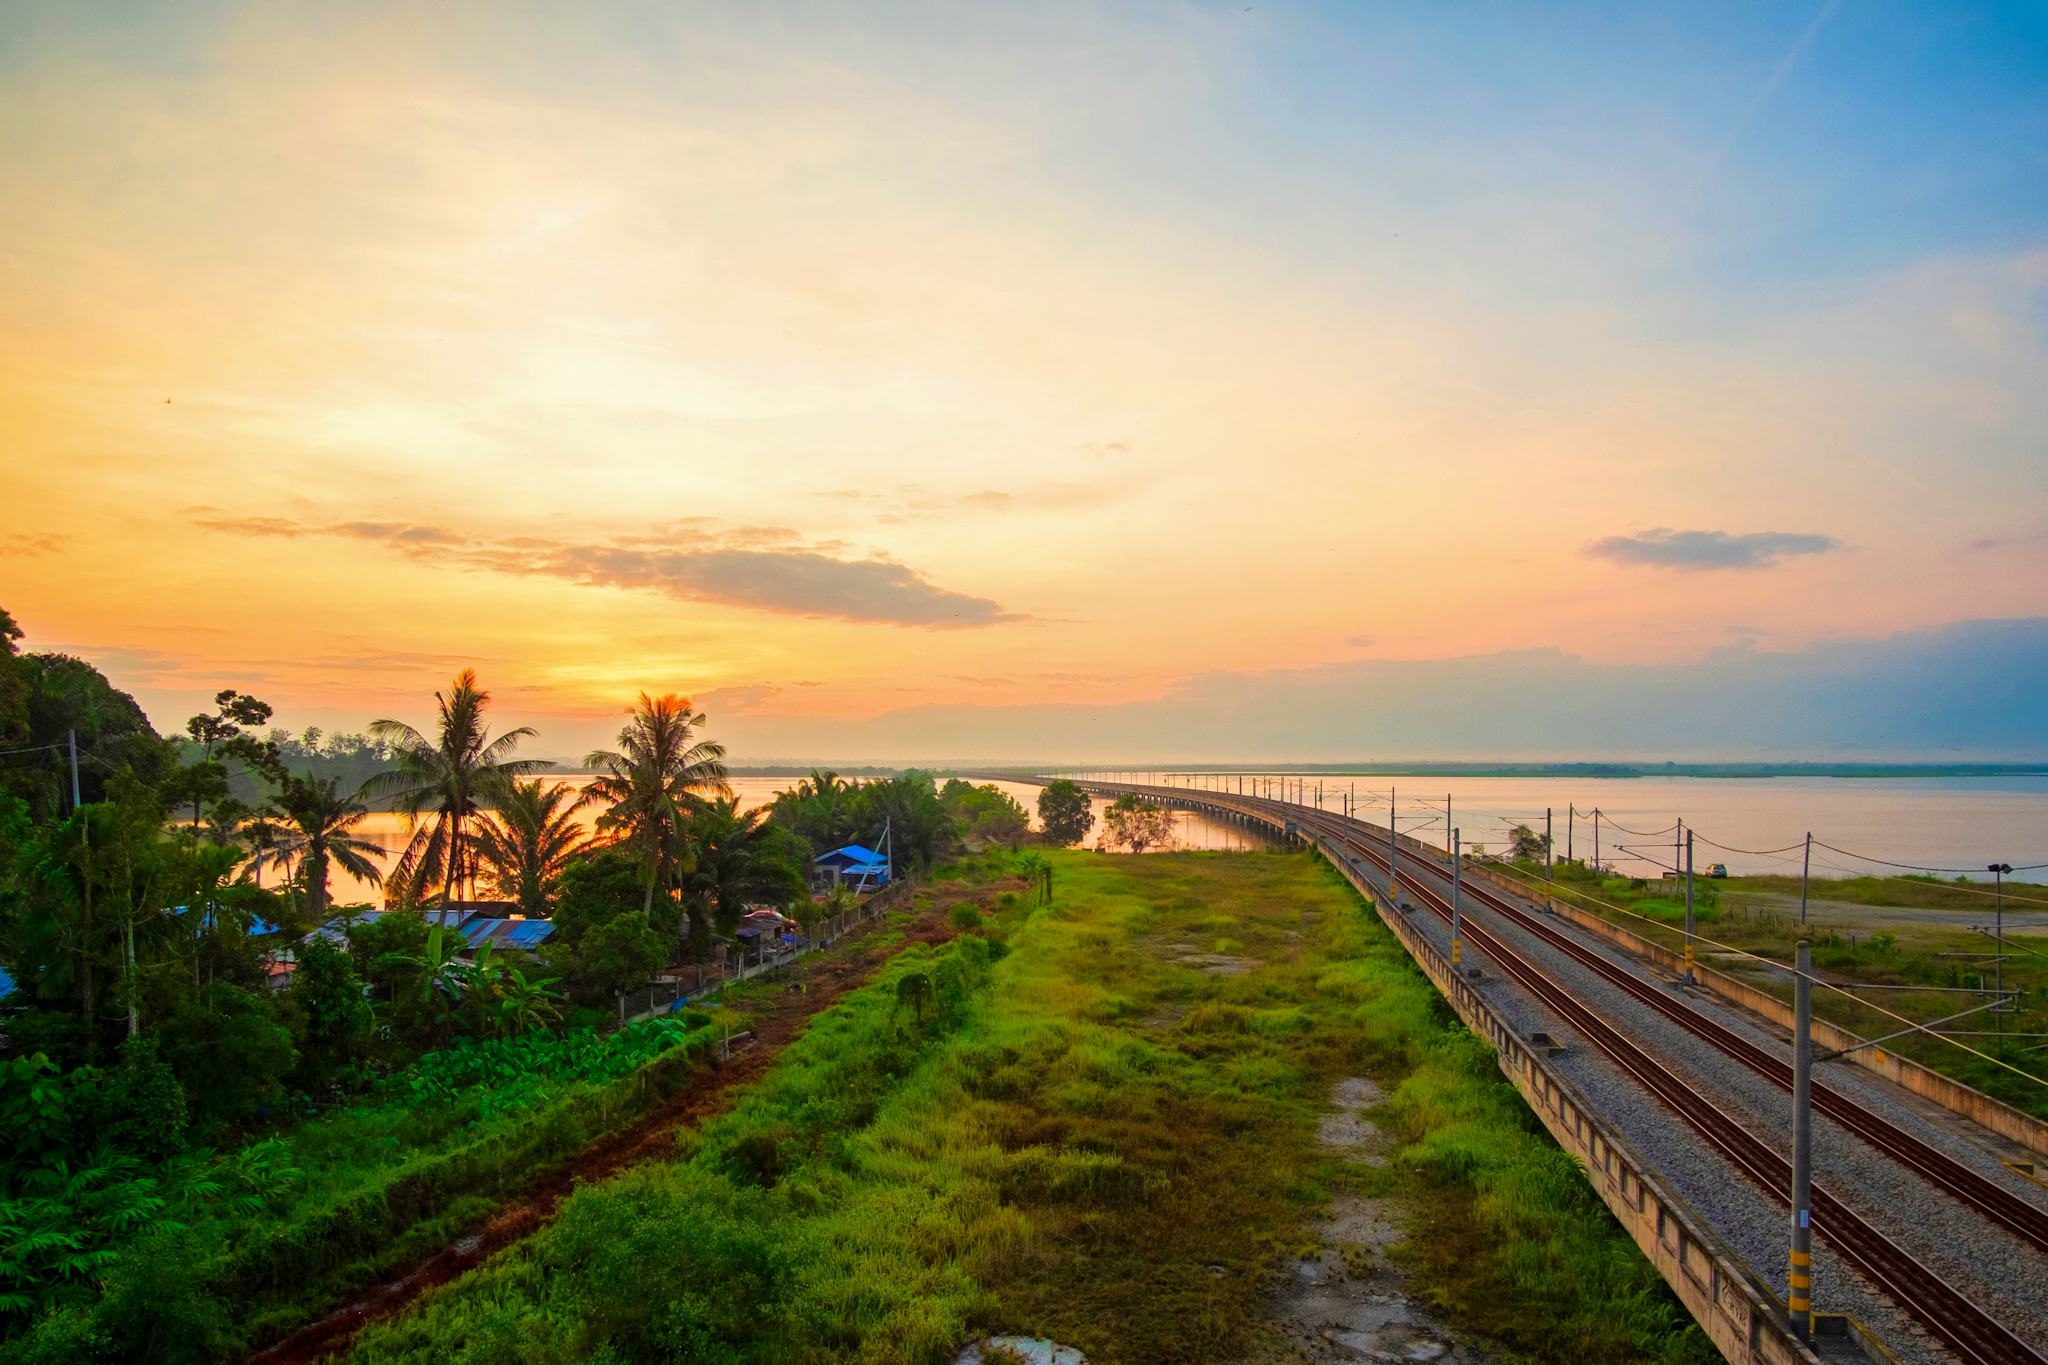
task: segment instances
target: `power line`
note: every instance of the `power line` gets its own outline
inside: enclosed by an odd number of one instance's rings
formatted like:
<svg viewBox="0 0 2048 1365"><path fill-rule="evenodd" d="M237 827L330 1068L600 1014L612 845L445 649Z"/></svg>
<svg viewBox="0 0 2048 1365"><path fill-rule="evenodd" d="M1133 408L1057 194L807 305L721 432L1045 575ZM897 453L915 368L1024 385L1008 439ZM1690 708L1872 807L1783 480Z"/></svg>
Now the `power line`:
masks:
<svg viewBox="0 0 2048 1365"><path fill-rule="evenodd" d="M1804 848L1804 844L1787 846L1779 849L1765 850L1753 850L1727 845L1714 841L1695 828L1692 833L1699 842L1720 850L1750 856L1768 856L1798 852Z"/></svg>
<svg viewBox="0 0 2048 1365"><path fill-rule="evenodd" d="M1969 874L1984 871L1983 867L1965 868L1924 866L1890 861L1846 850L1815 840L1815 845L1851 858L1884 866L1929 873ZM2014 867L2012 871L2027 871L2048 868L2048 862Z"/></svg>

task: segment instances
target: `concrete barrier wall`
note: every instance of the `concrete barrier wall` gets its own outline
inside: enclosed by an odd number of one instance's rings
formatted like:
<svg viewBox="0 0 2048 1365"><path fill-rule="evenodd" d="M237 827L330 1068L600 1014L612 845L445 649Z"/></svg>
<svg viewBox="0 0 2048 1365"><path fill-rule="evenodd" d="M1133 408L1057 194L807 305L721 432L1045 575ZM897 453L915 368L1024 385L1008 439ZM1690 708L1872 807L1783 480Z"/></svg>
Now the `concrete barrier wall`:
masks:
<svg viewBox="0 0 2048 1365"><path fill-rule="evenodd" d="M1596 1192L1724 1356L1740 1365L1819 1365L1820 1357L1796 1337L1772 1290L1739 1259L1649 1162L1549 1060L1545 1052L1521 1037L1469 981L1452 976L1447 958L1402 913L1389 907L1359 864L1286 821L1221 802L1176 796L1160 798L1181 806L1252 821L1282 837L1297 836L1314 845L1367 900L1470 1030L1494 1046L1501 1069L1560 1146L1579 1161Z"/></svg>
<svg viewBox="0 0 2048 1365"><path fill-rule="evenodd" d="M1856 1049L1838 1060L1855 1063L2048 1159L2048 1124L1917 1062L1879 1047L1867 1047L1864 1038L1818 1017L1811 1026L1818 1051ZM1583 908L1555 898L1548 899L1551 911L1563 920L1659 966L1677 977L1683 974L1683 956ZM1695 981L1716 996L1789 1029L1793 1026L1792 1004L1739 979L1694 962ZM1482 864L1467 862L1466 874L1523 897L1545 898L1540 890Z"/></svg>

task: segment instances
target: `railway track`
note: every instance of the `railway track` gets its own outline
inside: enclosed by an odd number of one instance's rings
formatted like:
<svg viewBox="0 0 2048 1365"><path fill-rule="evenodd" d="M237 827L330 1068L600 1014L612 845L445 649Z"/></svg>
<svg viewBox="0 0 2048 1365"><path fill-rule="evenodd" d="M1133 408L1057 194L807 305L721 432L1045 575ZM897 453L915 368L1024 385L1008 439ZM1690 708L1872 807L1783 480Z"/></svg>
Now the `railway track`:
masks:
<svg viewBox="0 0 2048 1365"><path fill-rule="evenodd" d="M1790 1163L1738 1121L1697 1094L1689 1084L1470 915L1463 919L1464 937L1647 1090L1778 1203L1789 1208ZM1816 1182L1812 1189L1812 1223L1833 1249L1948 1348L1973 1365L2048 1361L2045 1357ZM1887 1154L1989 1220L2040 1249L2048 1250L2048 1215L1838 1092L1813 1085L1815 1107L1873 1147ZM1789 1092L1789 1065L1483 886L1463 885L1460 892L1558 950ZM1268 800L1207 797L1208 803L1294 823L1390 874L1385 838L1374 840L1363 823ZM1410 875L1407 886L1429 910L1448 921L1452 910L1446 894ZM1417 857L1401 870L1421 869L1447 888L1451 873L1432 858ZM1150 795L1186 802L1190 794L1167 789L1137 789Z"/></svg>
<svg viewBox="0 0 2048 1365"><path fill-rule="evenodd" d="M2048 1212L2007 1190L1816 1078L1811 1086L1814 1109L2043 1253L2048 1253ZM1484 885L1465 882L1460 892L1584 965L1629 994L1790 1094L1794 1083L1790 1064L1563 932ZM1432 860L1417 861L1439 881L1448 885L1450 872ZM1360 836L1345 835L1355 845Z"/></svg>

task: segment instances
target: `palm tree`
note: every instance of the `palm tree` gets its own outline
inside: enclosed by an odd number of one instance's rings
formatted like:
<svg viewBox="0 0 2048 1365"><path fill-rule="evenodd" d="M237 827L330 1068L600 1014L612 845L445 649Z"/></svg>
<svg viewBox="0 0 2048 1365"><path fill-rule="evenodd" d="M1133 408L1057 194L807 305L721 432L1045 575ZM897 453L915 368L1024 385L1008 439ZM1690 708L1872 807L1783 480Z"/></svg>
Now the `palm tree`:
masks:
<svg viewBox="0 0 2048 1365"><path fill-rule="evenodd" d="M246 873L252 877L257 888L262 888L262 868L273 859L269 856L278 848L288 832L280 813L272 803L266 803L253 810L248 821L241 827L240 835L248 850L249 856Z"/></svg>
<svg viewBox="0 0 2048 1365"><path fill-rule="evenodd" d="M420 901L435 882L442 884L440 923L445 925L458 888L475 878L477 854L474 827L479 812L505 798L514 780L548 767L544 760L522 760L511 757L521 741L534 737L531 727L517 727L492 740L484 722L491 695L480 688L473 669L463 669L447 693L435 693L439 712L438 734L433 740L401 721L379 720L370 725L369 735L392 750L393 768L364 782L361 794L367 799L389 798L408 815L412 838L392 873L408 900Z"/></svg>
<svg viewBox="0 0 2048 1365"><path fill-rule="evenodd" d="M770 806L776 823L804 837L815 851L826 851L854 840L865 820L865 799L861 785L842 779L836 772L815 769L792 788L778 793Z"/></svg>
<svg viewBox="0 0 2048 1365"><path fill-rule="evenodd" d="M706 718L687 699L671 694L653 699L643 692L618 740L618 751L593 751L584 762L602 774L589 790L593 798L610 804L598 822L599 831L615 834L640 859L644 889L643 913L650 919L656 890L666 895L678 888L690 862L687 834L689 813L702 803L702 792L729 795L722 744L694 739Z"/></svg>
<svg viewBox="0 0 2048 1365"><path fill-rule="evenodd" d="M595 848L598 842L577 819L577 814L590 800L588 792L537 780L514 783L499 803L494 816L480 819L476 827L477 852L486 878L499 895L518 902L522 915L546 916L565 866Z"/></svg>
<svg viewBox="0 0 2048 1365"><path fill-rule="evenodd" d="M808 846L797 836L769 822L766 809L741 812L736 798L727 797L702 803L692 819L688 833L695 867L685 880L693 899L713 911L722 933L729 930L750 903L769 902L781 907L808 896Z"/></svg>
<svg viewBox="0 0 2048 1365"><path fill-rule="evenodd" d="M330 862L352 876L375 885L382 881L382 873L372 857L383 852L379 846L352 833L367 813L360 801L339 793L339 779L288 776L277 801L286 822L280 838L254 858L255 868L271 863L289 873L296 866L306 887L308 916L317 923L325 913Z"/></svg>

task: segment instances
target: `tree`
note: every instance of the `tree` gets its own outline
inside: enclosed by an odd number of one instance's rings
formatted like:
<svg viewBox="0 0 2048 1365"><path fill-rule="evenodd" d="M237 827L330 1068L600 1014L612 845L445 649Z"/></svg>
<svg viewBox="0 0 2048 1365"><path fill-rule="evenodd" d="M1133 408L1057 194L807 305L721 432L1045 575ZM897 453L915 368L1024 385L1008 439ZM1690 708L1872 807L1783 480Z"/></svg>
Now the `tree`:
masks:
<svg viewBox="0 0 2048 1365"><path fill-rule="evenodd" d="M563 874L555 901L553 918L556 928L551 940L574 944L587 932L624 914L642 918L644 888L637 859L615 847L598 851L569 865ZM669 900L656 903L653 927L664 934L673 933L681 919L680 903Z"/></svg>
<svg viewBox="0 0 2048 1365"><path fill-rule="evenodd" d="M769 822L766 810L739 811L737 798L725 797L702 803L692 814L688 830L693 868L684 881L689 895L693 941L709 933L704 911L720 932L730 933L748 904L768 903L780 908L808 898L808 846L795 835Z"/></svg>
<svg viewBox="0 0 2048 1365"><path fill-rule="evenodd" d="M412 836L391 876L407 901L420 902L437 882L441 887L441 923L446 925L449 905L476 874L475 825L479 812L505 798L514 780L546 768L546 761L514 759L518 744L535 736L530 727L518 727L492 739L485 722L491 695L480 687L474 670L463 669L445 694L437 691L438 727L432 740L404 722L386 719L373 722L369 734L391 750L395 767L370 779L361 790L365 799L389 798L408 816Z"/></svg>
<svg viewBox="0 0 2048 1365"><path fill-rule="evenodd" d="M215 696L216 712L192 716L187 722L186 731L201 753L187 778L187 798L192 806L192 825L200 825L205 800L225 798L229 791L229 776L217 753L238 759L259 770L281 776L276 747L246 734L247 729L269 722L273 708L254 697L226 688Z"/></svg>
<svg viewBox="0 0 2048 1365"><path fill-rule="evenodd" d="M288 994L301 1022L298 1037L300 1078L308 1090L317 1089L358 1061L375 1025L370 1006L364 997L361 981L348 954L317 934L305 940L297 950L297 960Z"/></svg>
<svg viewBox="0 0 2048 1365"><path fill-rule="evenodd" d="M479 981L477 999L488 1020L488 1027L498 1036L507 1036L550 1026L561 1017L561 991L556 988L557 978L528 979L522 969L508 966L490 978L487 985Z"/></svg>
<svg viewBox="0 0 2048 1365"><path fill-rule="evenodd" d="M1095 823L1090 797L1072 779L1055 779L1042 790L1037 799L1037 809L1046 842L1063 847L1070 847L1082 843Z"/></svg>
<svg viewBox="0 0 2048 1365"><path fill-rule="evenodd" d="M373 857L383 850L352 832L367 814L359 801L339 794L336 778L315 779L292 776L285 780L278 802L285 816L285 831L270 850L258 854L255 866L271 863L287 870L297 869L299 881L305 890L307 918L317 924L324 918L328 900L329 862L356 878L377 885L383 876Z"/></svg>
<svg viewBox="0 0 2048 1365"><path fill-rule="evenodd" d="M171 746L162 741L133 697L113 687L101 673L83 660L60 654L30 654L17 659L27 690L28 730L26 745L48 748L47 760L0 768L17 793L27 799L38 821L48 820L71 807L69 761L65 751L70 735L76 734L82 800L88 804L107 800L124 775L138 791L159 788L171 776L175 762Z"/></svg>
<svg viewBox="0 0 2048 1365"><path fill-rule="evenodd" d="M1134 795L1119 797L1105 812L1099 845L1104 848L1127 847L1132 854L1142 853L1148 848L1169 848L1173 842L1173 816L1170 810L1144 803Z"/></svg>
<svg viewBox="0 0 2048 1365"><path fill-rule="evenodd" d="M941 803L954 824L963 843L972 852L1000 845L1015 850L1028 834L1029 824L1026 811L1017 801L992 784L974 785L957 778L948 781L940 792Z"/></svg>
<svg viewBox="0 0 2048 1365"><path fill-rule="evenodd" d="M657 892L666 899L678 890L689 868L688 820L706 792L729 796L722 744L695 738L706 719L687 699L671 694L654 699L643 692L618 738L618 750L594 750L584 761L602 774L590 788L593 798L610 806L598 822L599 831L617 834L620 846L633 854L641 866L644 915L651 920Z"/></svg>
<svg viewBox="0 0 2048 1365"><path fill-rule="evenodd" d="M583 1005L607 1004L615 994L646 984L668 959L668 938L638 914L628 913L594 926L573 943L550 941L543 945L540 955L547 969L563 979L573 999Z"/></svg>
<svg viewBox="0 0 2048 1365"><path fill-rule="evenodd" d="M1519 862L1542 862L1549 850L1550 842L1549 837L1538 833L1526 824L1518 824L1510 832L1511 860Z"/></svg>
<svg viewBox="0 0 2048 1365"><path fill-rule="evenodd" d="M858 789L866 808L865 837L880 846L885 831L896 868L922 873L956 850L959 843L958 826L943 806L932 774L912 768L894 777L869 782Z"/></svg>
<svg viewBox="0 0 2048 1365"><path fill-rule="evenodd" d="M96 1052L101 998L98 990L106 972L116 972L131 1037L141 1030L135 937L139 921L159 919L166 859L158 831L161 809L142 801L112 801L85 805L44 830L27 851L27 894L16 925L15 970L37 998L46 1002L76 997L86 1029L87 1060Z"/></svg>
<svg viewBox="0 0 2048 1365"><path fill-rule="evenodd" d="M596 841L576 817L589 800L588 794L560 783L514 782L492 815L481 818L476 829L478 854L486 883L501 897L516 901L523 916L540 917L548 915L564 869L596 846Z"/></svg>
<svg viewBox="0 0 2048 1365"><path fill-rule="evenodd" d="M28 683L16 643L24 633L9 613L0 607L0 749L15 750L26 746L29 738Z"/></svg>
<svg viewBox="0 0 2048 1365"><path fill-rule="evenodd" d="M267 999L224 982L216 982L204 996L190 1001L171 1016L161 1031L165 1058L172 1064L191 1102L195 1126L202 1130L241 1127L264 1116L282 1097L281 1078L292 1070L297 1060L290 1033L272 1018Z"/></svg>
<svg viewBox="0 0 2048 1365"><path fill-rule="evenodd" d="M869 812L858 785L841 778L834 772L815 769L792 788L777 793L769 808L774 823L804 839L814 855L841 847L861 837Z"/></svg>

